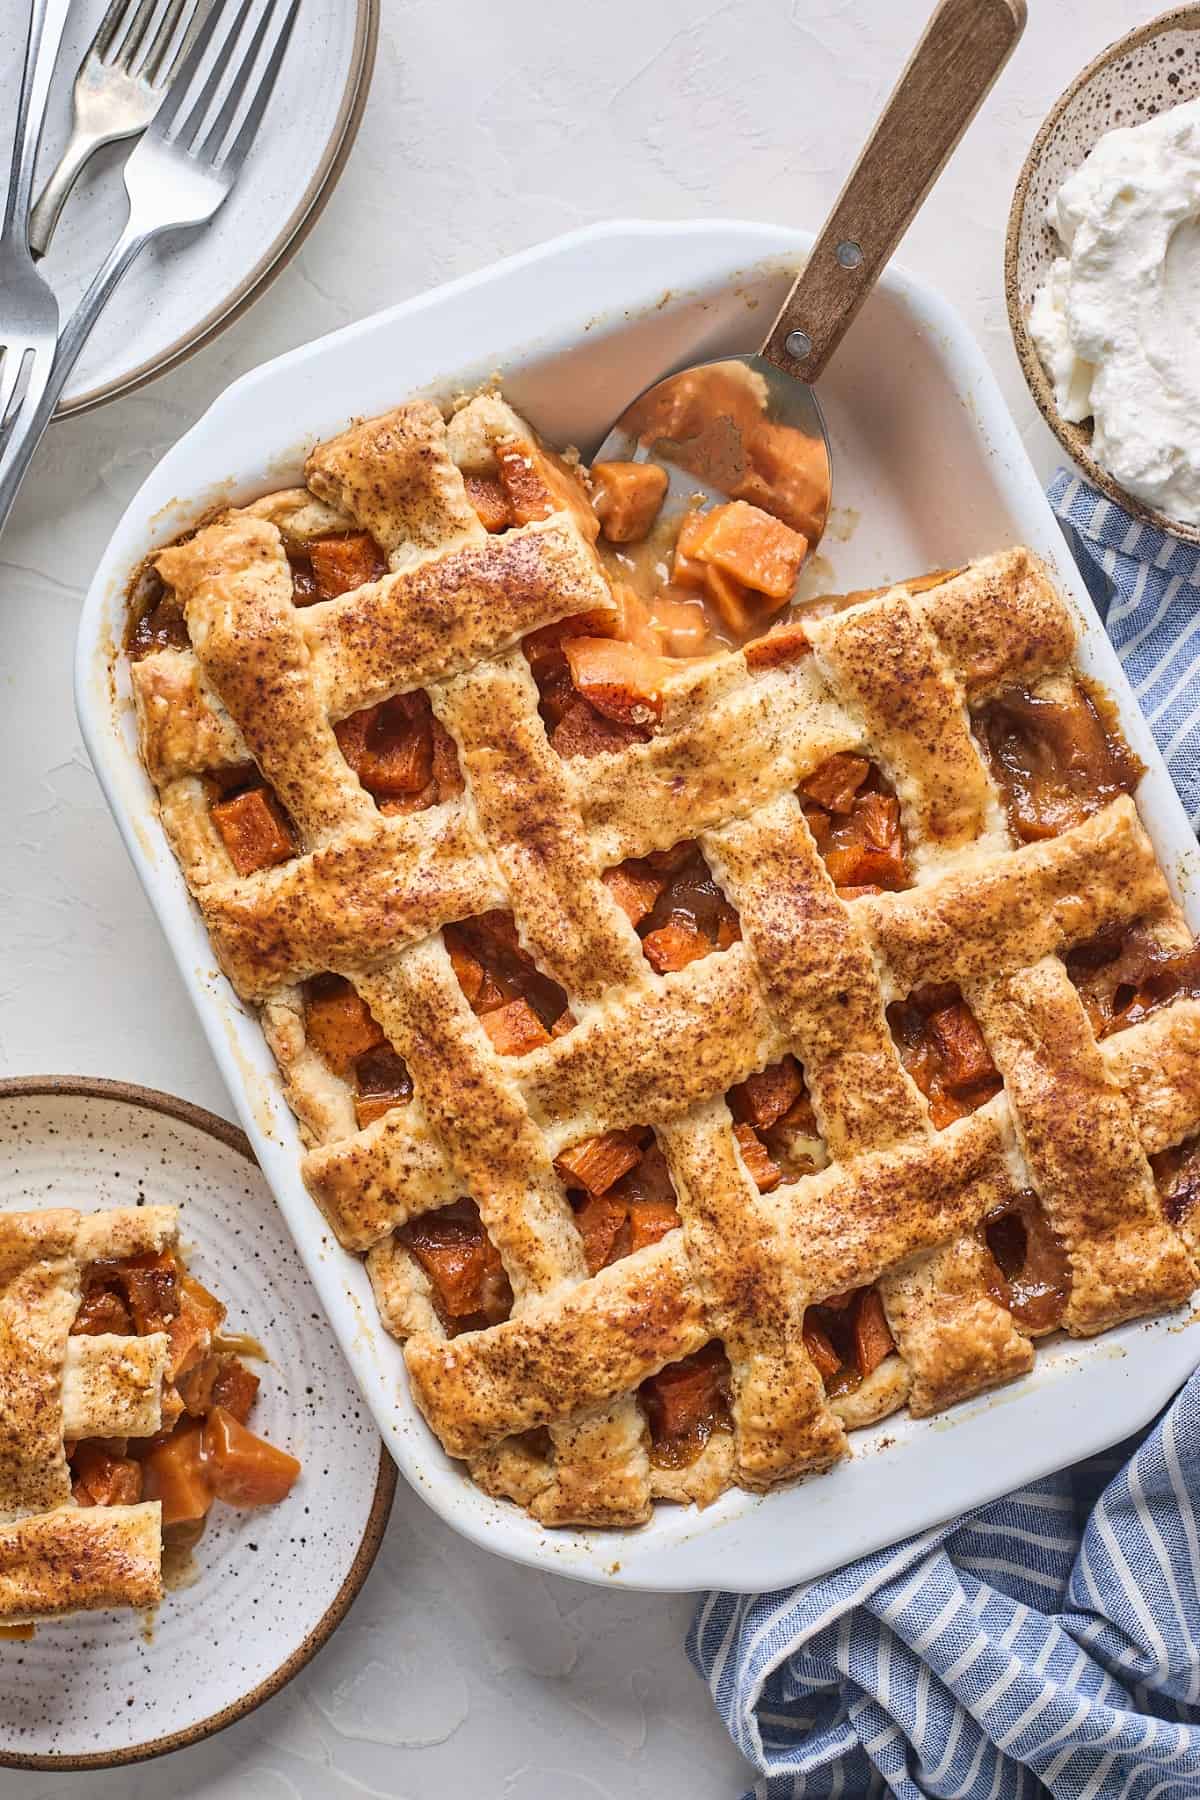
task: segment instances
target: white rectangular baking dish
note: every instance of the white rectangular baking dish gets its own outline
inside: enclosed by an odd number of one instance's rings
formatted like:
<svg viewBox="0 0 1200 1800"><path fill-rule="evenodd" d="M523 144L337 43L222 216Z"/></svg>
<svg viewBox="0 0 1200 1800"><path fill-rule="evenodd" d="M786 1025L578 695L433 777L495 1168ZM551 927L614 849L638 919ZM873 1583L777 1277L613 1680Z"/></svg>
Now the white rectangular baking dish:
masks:
<svg viewBox="0 0 1200 1800"><path fill-rule="evenodd" d="M299 1177L299 1136L259 1029L216 969L206 934L157 821L153 792L138 760L126 676L115 656L129 571L208 508L296 480L309 444L421 390L445 397L501 370L508 396L552 442L589 445L639 389L672 366L756 344L808 237L783 228L739 222L672 224L624 222L577 232L319 340L264 366L230 387L152 472L118 526L87 595L77 649L76 694L83 735L127 846L168 938L242 1120L385 1440L408 1480L455 1529L502 1555L589 1581L646 1589L770 1589L817 1573L957 1513L1118 1439L1146 1421L1193 1369L1200 1342L1179 1316L1124 1327L1093 1343L1046 1340L1027 1379L930 1422L897 1415L855 1438L855 1457L834 1471L758 1499L732 1490L704 1513L664 1505L639 1532L546 1532L513 1507L487 1499L442 1452L409 1399L400 1347L379 1327L364 1268L333 1241ZM1200 856L1176 795L1064 544L988 367L956 315L922 284L894 269L884 279L821 386L834 446L838 511L812 579L823 588L872 585L1023 541L1050 560L1084 620L1083 665L1114 692L1128 737L1149 768L1137 801L1193 929L1200 925Z"/></svg>

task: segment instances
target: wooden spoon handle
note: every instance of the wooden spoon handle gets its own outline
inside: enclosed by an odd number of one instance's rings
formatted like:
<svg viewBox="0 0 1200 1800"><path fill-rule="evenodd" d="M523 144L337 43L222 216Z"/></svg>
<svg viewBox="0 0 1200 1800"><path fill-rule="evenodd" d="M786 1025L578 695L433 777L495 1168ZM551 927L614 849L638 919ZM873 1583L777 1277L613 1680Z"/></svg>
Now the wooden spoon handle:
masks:
<svg viewBox="0 0 1200 1800"><path fill-rule="evenodd" d="M783 371L811 383L820 375L1017 43L1026 22L1026 0L941 0L841 193L805 267L794 284L763 347L762 354Z"/></svg>

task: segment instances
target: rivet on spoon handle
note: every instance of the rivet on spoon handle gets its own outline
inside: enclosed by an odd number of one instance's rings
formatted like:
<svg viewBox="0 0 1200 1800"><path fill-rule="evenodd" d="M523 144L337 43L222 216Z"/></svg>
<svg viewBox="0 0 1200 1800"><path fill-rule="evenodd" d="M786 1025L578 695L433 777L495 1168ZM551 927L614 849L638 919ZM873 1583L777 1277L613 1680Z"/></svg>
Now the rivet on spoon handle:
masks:
<svg viewBox="0 0 1200 1800"><path fill-rule="evenodd" d="M762 355L786 373L810 383L818 378L1013 50L1026 23L1025 0L942 0L902 75L764 345Z"/></svg>

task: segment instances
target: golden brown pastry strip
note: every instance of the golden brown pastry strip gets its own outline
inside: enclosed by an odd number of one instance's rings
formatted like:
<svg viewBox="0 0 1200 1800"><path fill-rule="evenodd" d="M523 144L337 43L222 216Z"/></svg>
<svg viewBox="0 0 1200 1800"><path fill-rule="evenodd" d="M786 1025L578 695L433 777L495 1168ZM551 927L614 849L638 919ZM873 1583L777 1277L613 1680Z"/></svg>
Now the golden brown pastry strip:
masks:
<svg viewBox="0 0 1200 1800"><path fill-rule="evenodd" d="M155 1501L131 1506L67 1507L0 1525L0 1624L14 1625L70 1613L128 1606L148 1610L162 1601L160 1506Z"/></svg>
<svg viewBox="0 0 1200 1800"><path fill-rule="evenodd" d="M1124 1320L1180 1303L1195 1287L1198 1273L1180 1236L1166 1222L1128 1104L1113 1081L1078 996L1060 960L1050 956L1037 965L983 987L974 996L975 1010L1001 1073L1021 1149L1050 1226L1064 1245L1071 1267L1071 1287L1063 1322L1074 1335L1092 1335Z"/></svg>

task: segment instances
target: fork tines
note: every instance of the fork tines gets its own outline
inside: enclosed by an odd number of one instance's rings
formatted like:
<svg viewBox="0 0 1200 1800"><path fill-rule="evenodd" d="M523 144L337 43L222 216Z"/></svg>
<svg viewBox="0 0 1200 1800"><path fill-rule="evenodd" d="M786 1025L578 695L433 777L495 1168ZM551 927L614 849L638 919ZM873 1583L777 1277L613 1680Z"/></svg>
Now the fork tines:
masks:
<svg viewBox="0 0 1200 1800"><path fill-rule="evenodd" d="M300 0L245 0L235 9L214 3L150 129L151 134L215 167L237 166L246 155L271 94L289 39Z"/></svg>
<svg viewBox="0 0 1200 1800"><path fill-rule="evenodd" d="M193 20L203 0L168 0L159 17L154 18L162 0L113 0L102 21L89 52L107 67L117 68L155 89L168 79L185 48Z"/></svg>

